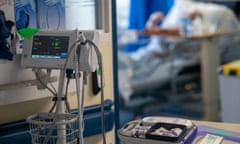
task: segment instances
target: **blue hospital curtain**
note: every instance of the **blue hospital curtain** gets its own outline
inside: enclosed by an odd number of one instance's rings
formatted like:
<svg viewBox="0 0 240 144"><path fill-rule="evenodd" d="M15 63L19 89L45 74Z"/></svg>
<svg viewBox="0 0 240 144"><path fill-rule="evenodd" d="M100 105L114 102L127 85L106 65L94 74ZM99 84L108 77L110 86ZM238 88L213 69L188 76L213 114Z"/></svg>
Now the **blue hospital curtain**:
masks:
<svg viewBox="0 0 240 144"><path fill-rule="evenodd" d="M130 0L130 8L129 25L128 29L135 29L140 30L144 28L145 26L145 24L149 17L153 12L160 11L164 13L165 16L174 3L174 0ZM129 46L126 46L125 49L128 52L136 51L141 45L134 45ZM144 39L143 37L139 37L139 39Z"/></svg>

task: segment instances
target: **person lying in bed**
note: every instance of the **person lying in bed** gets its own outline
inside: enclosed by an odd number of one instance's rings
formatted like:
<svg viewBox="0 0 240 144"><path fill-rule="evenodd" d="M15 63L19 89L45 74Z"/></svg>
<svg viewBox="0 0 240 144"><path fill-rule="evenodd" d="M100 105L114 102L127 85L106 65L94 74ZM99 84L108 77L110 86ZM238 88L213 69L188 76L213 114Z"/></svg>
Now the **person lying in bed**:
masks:
<svg viewBox="0 0 240 144"><path fill-rule="evenodd" d="M224 6L215 4L199 2L194 2L190 0L176 0L174 6L167 15L166 17L160 12L156 12L152 14L146 24L146 28L143 32L151 35L158 34L163 36L166 35L200 35L209 32L220 31L224 31L228 32L235 31L239 29L239 22L235 14L231 10ZM150 41L149 45L153 45L150 43L156 41L155 39L162 39L158 36L153 36ZM156 55L156 53L161 47L155 49L156 51L152 51L153 55ZM162 20L162 25L159 27L157 24ZM153 43L157 46L159 44ZM159 55L162 56L162 54ZM167 54L163 55L164 56Z"/></svg>
<svg viewBox="0 0 240 144"><path fill-rule="evenodd" d="M240 26L238 20L231 10L226 7L220 5L208 3L198 2L193 1L189 0L176 0L174 5L167 15L165 17L160 11L152 14L146 24L146 30L160 29L160 32L169 32L172 34L181 34L181 29L186 19L191 21L191 34L200 34L209 31L225 31L229 32L233 31L240 30ZM118 57L119 71L126 71L126 73L121 73L119 81L123 81L124 77L129 83L133 83L135 80L146 81L150 75L154 75L155 71L160 68L162 64L169 63L168 55L169 49L169 43L166 43L165 37L160 37L156 35L150 36L150 41L148 45L144 47L140 48L135 52L127 53L119 51ZM200 43L194 43L182 54L189 53L187 60L183 63L194 61L200 62ZM161 75L165 76L164 71L169 73L170 68L169 66L169 70L163 71L158 72L159 78ZM162 23L160 27L155 24L162 20ZM182 58L178 56L177 59ZM177 49L180 47L176 47L176 51Z"/></svg>

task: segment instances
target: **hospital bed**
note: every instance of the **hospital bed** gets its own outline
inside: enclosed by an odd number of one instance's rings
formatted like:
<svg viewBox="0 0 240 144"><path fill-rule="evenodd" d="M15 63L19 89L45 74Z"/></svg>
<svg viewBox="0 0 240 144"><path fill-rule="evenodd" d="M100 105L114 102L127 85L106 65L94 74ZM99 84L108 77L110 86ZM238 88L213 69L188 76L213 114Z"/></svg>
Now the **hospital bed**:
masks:
<svg viewBox="0 0 240 144"><path fill-rule="evenodd" d="M144 59L141 59L141 63L139 67L137 63L132 63L129 59L128 55L121 50L119 50L119 87L120 95L124 102L127 103L131 100L132 96L141 95L147 91L152 91L157 89L162 90L161 88L167 84L171 84L172 93L176 92L176 82L180 77L180 75L184 77L180 83L187 82L200 79L200 49L201 41L196 40L172 41L166 40L164 46L168 49L170 53L170 57L164 59L160 59L150 56ZM235 35L221 37L218 41L220 53L221 63L225 63L240 58L240 36ZM233 15L229 15L229 10L227 13L229 17L225 20L228 21L225 25L223 24L224 29L232 31L238 30L239 25L237 22L237 29L236 26L236 19ZM216 10L220 13L215 17L218 21L221 17L221 10L226 11L226 9ZM168 15L172 16L175 11L173 7L173 12ZM171 51L172 47L175 47L174 51ZM214 17L213 13L209 18ZM174 20L170 20L170 24L171 22Z"/></svg>
<svg viewBox="0 0 240 144"><path fill-rule="evenodd" d="M150 94L159 90L165 90L169 91L169 86L174 89L177 83L189 82L194 79L196 80L200 78L200 73L199 57L191 60L192 56L190 50L187 54L185 49L190 49L194 51L199 51L199 47L190 48L197 43L193 41L192 42L184 41L186 42L172 43L168 43L166 47L178 47L178 50L171 52L169 57L162 59L151 57L146 58L146 60L142 60L140 65L138 66L133 63L127 61L126 54L119 51L119 86L120 94L125 103L128 103L132 96L142 96L146 94ZM123 62L128 64L128 66L124 66ZM138 71L133 70L136 68ZM181 78L179 77L181 74Z"/></svg>
<svg viewBox="0 0 240 144"><path fill-rule="evenodd" d="M168 44L176 47L176 50L167 58L161 60L153 57L150 59L154 62L148 63L150 61L144 61L147 63L141 63L142 67L138 73L143 73L139 76L135 76L134 70L133 70L136 66L129 64L132 62L127 62L126 54L119 50L118 56L119 60L119 84L120 94L125 101L130 100L132 95L140 95L144 93L154 91L152 90L160 89L167 85L171 85L172 81L176 81L175 86L178 83L184 83L190 82L195 80L199 81L200 77L200 56L193 56L191 52L185 52L189 49L200 52L200 41L190 40L185 41L177 43L172 43ZM221 59L221 64L227 63L240 58L240 36L226 36L224 40L225 41L221 41L220 52L219 54ZM129 63L128 67L124 66L123 62L124 63ZM195 59L189 58L191 57L195 57ZM175 88L172 85L171 88Z"/></svg>

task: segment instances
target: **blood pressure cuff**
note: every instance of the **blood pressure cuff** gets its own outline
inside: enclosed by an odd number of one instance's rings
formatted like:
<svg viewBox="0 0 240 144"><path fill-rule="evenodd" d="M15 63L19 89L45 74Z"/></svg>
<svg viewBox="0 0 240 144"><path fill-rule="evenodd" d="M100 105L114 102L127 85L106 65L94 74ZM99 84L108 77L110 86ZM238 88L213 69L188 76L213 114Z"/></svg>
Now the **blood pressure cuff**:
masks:
<svg viewBox="0 0 240 144"><path fill-rule="evenodd" d="M14 22L8 20L8 21L6 20L4 12L1 9L0 11L0 59L14 60L13 59L13 55L11 51L10 50L10 45L7 40L10 36L11 39L13 39L13 35L11 34L11 30L14 24Z"/></svg>

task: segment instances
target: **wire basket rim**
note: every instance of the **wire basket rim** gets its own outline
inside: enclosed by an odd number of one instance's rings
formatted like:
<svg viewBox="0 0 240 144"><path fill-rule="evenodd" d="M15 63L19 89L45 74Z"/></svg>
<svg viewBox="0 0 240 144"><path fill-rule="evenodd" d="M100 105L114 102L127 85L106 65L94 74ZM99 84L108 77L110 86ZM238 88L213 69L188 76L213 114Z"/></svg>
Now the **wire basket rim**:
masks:
<svg viewBox="0 0 240 144"><path fill-rule="evenodd" d="M26 120L28 123L33 124L50 125L54 122L54 119L55 115L59 118L68 118L66 119L61 119L57 121L56 122L57 125L72 123L78 120L78 116L76 114L66 113L56 113L42 112L38 112L40 113L36 113L27 117ZM47 118L51 118L53 120L51 121L45 121L43 120L47 120ZM42 119L39 118L44 118Z"/></svg>

